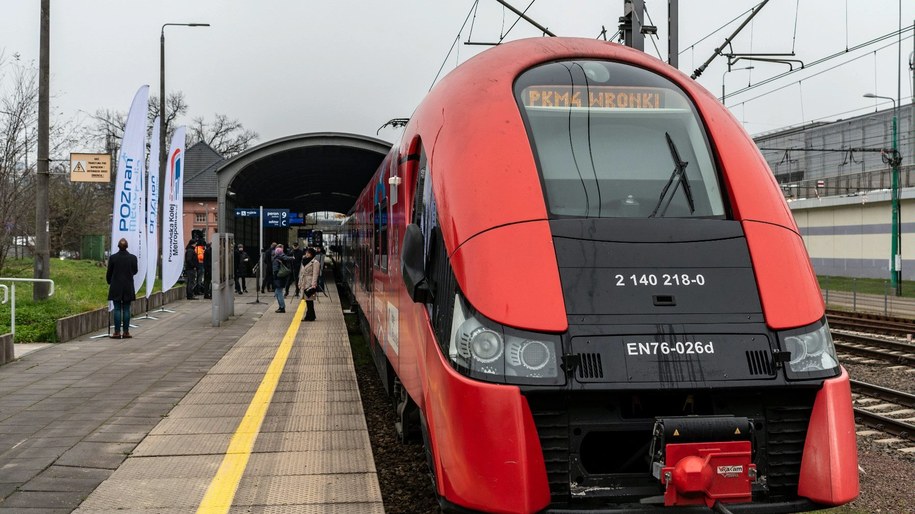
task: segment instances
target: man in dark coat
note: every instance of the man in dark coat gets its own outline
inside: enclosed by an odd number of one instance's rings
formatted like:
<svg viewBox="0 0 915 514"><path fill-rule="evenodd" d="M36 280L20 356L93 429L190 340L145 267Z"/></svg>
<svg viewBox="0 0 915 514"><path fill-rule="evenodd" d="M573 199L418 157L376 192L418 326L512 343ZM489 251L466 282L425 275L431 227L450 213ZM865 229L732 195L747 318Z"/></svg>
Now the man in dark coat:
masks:
<svg viewBox="0 0 915 514"><path fill-rule="evenodd" d="M273 257L277 243L273 242L269 248L264 250L261 259L261 264L263 268L263 281L260 286L261 293L270 292L274 291L272 269Z"/></svg>
<svg viewBox="0 0 915 514"><path fill-rule="evenodd" d="M136 299L133 277L138 271L138 258L127 251L128 243L123 237L118 243L119 251L109 257L106 275L106 281L109 285L108 300L114 303L114 332L110 337L114 339L131 338L129 331L130 313L131 302Z"/></svg>
<svg viewBox="0 0 915 514"><path fill-rule="evenodd" d="M186 296L188 300L195 300L195 291L197 283L197 269L198 265L196 251L196 241L190 240L186 248L184 262L185 274Z"/></svg>
<svg viewBox="0 0 915 514"><path fill-rule="evenodd" d="M294 284L296 288L295 293L295 297L298 297L300 292L298 282L300 269L304 252L299 246L299 242L294 242L293 245L292 255L294 260L292 270L293 272L286 286L286 294L288 297L290 286Z"/></svg>
<svg viewBox="0 0 915 514"><path fill-rule="evenodd" d="M244 250L243 244L238 244L234 254L234 259L235 273L234 271L235 288L236 294L240 294L247 293L245 278L248 272L248 266L249 256Z"/></svg>
<svg viewBox="0 0 915 514"><path fill-rule="evenodd" d="M211 243L207 242L205 246L204 255L204 270L203 293L205 299L211 299L212 264L211 253Z"/></svg>

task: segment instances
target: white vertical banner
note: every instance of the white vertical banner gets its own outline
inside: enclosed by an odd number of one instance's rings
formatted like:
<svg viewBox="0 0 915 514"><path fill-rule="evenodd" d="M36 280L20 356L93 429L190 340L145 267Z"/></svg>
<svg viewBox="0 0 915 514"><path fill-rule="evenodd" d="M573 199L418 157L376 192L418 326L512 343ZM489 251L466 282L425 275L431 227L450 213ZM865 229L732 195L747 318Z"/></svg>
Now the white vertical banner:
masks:
<svg viewBox="0 0 915 514"><path fill-rule="evenodd" d="M153 123L150 147L147 187L147 218L146 233L147 243L146 247L148 259L146 282L146 298L150 297L155 281L157 271L158 251L158 237L159 233L158 226L159 176L159 149L160 119L158 116Z"/></svg>
<svg viewBox="0 0 915 514"><path fill-rule="evenodd" d="M178 127L173 135L166 161L166 167L167 171L165 180L163 222L162 290L167 290L175 284L180 276L183 268L185 241L183 226L183 162L185 147L185 127Z"/></svg>
<svg viewBox="0 0 915 514"><path fill-rule="evenodd" d="M145 227L144 178L146 143L146 127L149 86L145 84L137 91L130 109L118 158L112 220L111 255L118 251L118 242L122 237L128 241L128 251L138 258L138 273L134 277L135 290L139 289L145 278L145 251L146 239L142 227Z"/></svg>

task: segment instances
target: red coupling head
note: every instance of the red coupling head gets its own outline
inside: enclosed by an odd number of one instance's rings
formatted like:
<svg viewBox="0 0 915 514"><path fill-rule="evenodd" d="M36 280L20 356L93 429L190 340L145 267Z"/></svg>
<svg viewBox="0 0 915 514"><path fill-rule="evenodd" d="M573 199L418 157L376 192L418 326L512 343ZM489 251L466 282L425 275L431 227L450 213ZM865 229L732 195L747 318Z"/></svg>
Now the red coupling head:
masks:
<svg viewBox="0 0 915 514"><path fill-rule="evenodd" d="M752 444L746 440L738 442L721 442L670 444L666 446L666 461L668 465L662 468L661 483L666 485L665 498L665 506L690 505L704 504L711 508L717 500L723 503L743 503L752 501L751 485L756 476L755 465L751 463Z"/></svg>

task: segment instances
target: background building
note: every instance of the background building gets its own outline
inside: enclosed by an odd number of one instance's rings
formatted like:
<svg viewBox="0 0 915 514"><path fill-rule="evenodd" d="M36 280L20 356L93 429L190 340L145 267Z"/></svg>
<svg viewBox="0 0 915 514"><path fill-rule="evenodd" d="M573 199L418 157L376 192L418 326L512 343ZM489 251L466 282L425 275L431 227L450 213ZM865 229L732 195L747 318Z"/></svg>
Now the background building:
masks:
<svg viewBox="0 0 915 514"><path fill-rule="evenodd" d="M210 241L217 230L217 185L216 168L226 159L206 143L201 141L186 149L185 158L184 199L183 217L184 221L184 232L187 239L191 238L192 230L198 230L205 235L206 241Z"/></svg>
<svg viewBox="0 0 915 514"><path fill-rule="evenodd" d="M759 135L755 139L787 198L817 274L889 279L892 233L892 212L891 201L892 169L883 159L880 152L867 150L891 149L893 145L892 121L893 109L876 112L830 123L816 123ZM915 160L912 130L912 105L905 105L899 110L897 124L898 147L902 160L899 170L900 203L901 275L904 280L915 280Z"/></svg>

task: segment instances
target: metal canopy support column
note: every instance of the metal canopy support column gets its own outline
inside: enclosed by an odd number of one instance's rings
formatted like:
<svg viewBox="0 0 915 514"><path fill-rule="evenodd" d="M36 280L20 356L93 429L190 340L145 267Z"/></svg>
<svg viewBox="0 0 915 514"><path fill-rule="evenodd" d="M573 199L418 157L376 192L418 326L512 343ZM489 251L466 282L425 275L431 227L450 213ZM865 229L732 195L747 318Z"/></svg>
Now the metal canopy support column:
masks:
<svg viewBox="0 0 915 514"><path fill-rule="evenodd" d="M678 29L679 13L679 0L668 0L668 63L673 67L678 68L679 43L678 42L679 33Z"/></svg>

